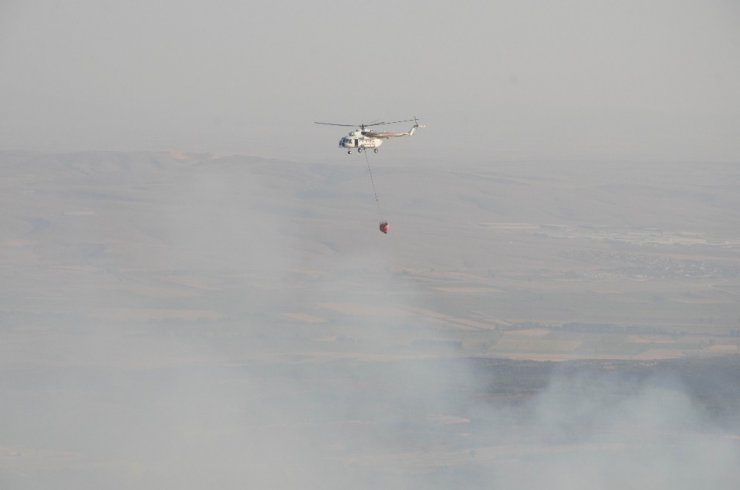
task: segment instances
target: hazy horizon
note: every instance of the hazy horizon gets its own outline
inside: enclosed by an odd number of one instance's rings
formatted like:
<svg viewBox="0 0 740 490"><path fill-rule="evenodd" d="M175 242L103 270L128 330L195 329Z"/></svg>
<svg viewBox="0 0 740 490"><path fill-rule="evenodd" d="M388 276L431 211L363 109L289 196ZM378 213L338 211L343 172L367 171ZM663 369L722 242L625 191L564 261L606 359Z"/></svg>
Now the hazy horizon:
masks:
<svg viewBox="0 0 740 490"><path fill-rule="evenodd" d="M7 0L0 5L0 100L5 115L0 124L0 148L56 151L79 150L169 150L223 152L305 160L342 158L335 145L343 129L313 126L315 120L346 122L402 119L416 115L429 125L415 145L397 141L392 151L397 158L516 159L739 160L740 149L740 5L731 1L531 2L374 2L370 5L348 5L342 2L193 1L125 2L82 0L68 3Z"/></svg>

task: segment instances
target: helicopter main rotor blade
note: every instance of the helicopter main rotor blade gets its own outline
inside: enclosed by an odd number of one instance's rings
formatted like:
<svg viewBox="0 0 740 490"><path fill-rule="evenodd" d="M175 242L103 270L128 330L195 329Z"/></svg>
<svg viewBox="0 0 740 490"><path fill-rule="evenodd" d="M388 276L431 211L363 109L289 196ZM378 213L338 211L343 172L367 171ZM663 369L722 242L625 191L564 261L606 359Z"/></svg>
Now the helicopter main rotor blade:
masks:
<svg viewBox="0 0 740 490"><path fill-rule="evenodd" d="M411 122L416 120L414 119L408 119L406 120L402 120L386 122L380 122L368 124L363 125L366 127L381 125L385 125L398 123L405 122Z"/></svg>
<svg viewBox="0 0 740 490"><path fill-rule="evenodd" d="M401 120L384 123L387 124L392 124L404 122L412 122L416 120L414 119L408 119L404 120Z"/></svg>
<svg viewBox="0 0 740 490"><path fill-rule="evenodd" d="M313 122L316 124L325 125L329 125L347 127L358 127L361 125L347 124L332 123L324 122Z"/></svg>
<svg viewBox="0 0 740 490"><path fill-rule="evenodd" d="M386 122L382 121L369 123L351 124L332 123L326 122L314 122L315 124L336 126L347 127L364 128L368 127L393 124L405 122L417 122L416 118L413 119L401 120Z"/></svg>
<svg viewBox="0 0 740 490"><path fill-rule="evenodd" d="M369 123L365 123L360 126L364 127L368 127L373 126L386 124L385 122L379 121L374 121Z"/></svg>

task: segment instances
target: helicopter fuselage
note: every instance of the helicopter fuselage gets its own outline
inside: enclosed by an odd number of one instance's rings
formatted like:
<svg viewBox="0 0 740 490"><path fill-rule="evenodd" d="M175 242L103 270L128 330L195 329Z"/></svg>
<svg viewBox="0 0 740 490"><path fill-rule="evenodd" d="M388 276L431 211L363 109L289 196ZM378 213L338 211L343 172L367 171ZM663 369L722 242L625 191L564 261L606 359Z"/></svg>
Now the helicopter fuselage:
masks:
<svg viewBox="0 0 740 490"><path fill-rule="evenodd" d="M409 136L413 135L416 129L423 126L418 124L418 120L415 116L414 119L403 120L399 121L366 123L354 125L324 122L315 122L315 124L338 126L353 126L356 128L340 139L338 145L340 149L347 150L347 153L351 153L354 148L359 153L371 148L376 154L385 139ZM368 129L372 127L397 123L413 121L415 125L408 131L378 131L374 129Z"/></svg>
<svg viewBox="0 0 740 490"><path fill-rule="evenodd" d="M365 149L371 149L376 150L383 143L383 139L379 138L364 136L361 131L353 131L349 133L349 135L344 137L339 140L339 147L348 150L356 149L360 152Z"/></svg>

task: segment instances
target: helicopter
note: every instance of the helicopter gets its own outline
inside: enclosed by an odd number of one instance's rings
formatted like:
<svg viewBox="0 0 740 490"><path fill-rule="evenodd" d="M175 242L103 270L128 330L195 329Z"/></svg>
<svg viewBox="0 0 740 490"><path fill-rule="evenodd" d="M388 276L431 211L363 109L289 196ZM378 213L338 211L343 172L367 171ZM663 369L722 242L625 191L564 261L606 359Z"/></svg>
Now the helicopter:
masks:
<svg viewBox="0 0 740 490"><path fill-rule="evenodd" d="M351 154L353 149L356 149L358 153L372 149L374 153L378 153L378 148L386 139L413 135L417 128L426 126L418 124L418 120L415 116L413 119L385 122L378 122L355 124L345 124L322 122L315 122L315 124L336 126L351 127L355 128L346 136L342 137L339 141L339 148L343 149L347 149L347 153ZM415 123L410 130L405 132L383 131L377 131L373 129L365 129L376 126L393 124L412 121Z"/></svg>

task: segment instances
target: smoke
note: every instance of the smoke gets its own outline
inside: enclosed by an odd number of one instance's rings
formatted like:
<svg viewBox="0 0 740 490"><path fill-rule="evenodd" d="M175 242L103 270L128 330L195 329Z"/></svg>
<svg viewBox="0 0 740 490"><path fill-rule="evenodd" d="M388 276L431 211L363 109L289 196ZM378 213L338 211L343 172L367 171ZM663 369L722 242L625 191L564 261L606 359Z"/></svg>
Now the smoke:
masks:
<svg viewBox="0 0 740 490"><path fill-rule="evenodd" d="M413 313L428 301L412 281L397 272L394 246L371 225L365 238L348 247L347 233L363 234L361 225L345 230L325 217L351 211L318 208L320 196L294 200L285 188L294 180L309 188L312 182L300 167L271 170L266 162L182 161L165 156L113 165L106 173L92 164L79 166L79 155L71 157L78 166L55 167L55 179L43 183L33 179L17 186L14 216L24 224L42 216L49 224L46 228L5 227L35 253L4 261L4 280L28 274L7 292L16 302L3 301L0 426L0 486L7 489L54 488L168 489L231 488L313 489L518 488L736 488L740 480L738 443L714 419L676 377L633 378L616 372L502 362L487 364L465 359L431 319ZM354 201L347 197L342 206L352 208Z"/></svg>
<svg viewBox="0 0 740 490"><path fill-rule="evenodd" d="M617 376L597 376L574 373L571 377L554 376L547 388L533 403L531 419L526 421L529 428L523 432L532 442L533 454L504 468L495 480L500 488L539 486L559 488L626 488L647 486L651 488L693 488L707 484L715 488L733 488L740 480L735 463L740 455L737 442L713 429L705 414L677 383L658 379L649 379L639 383L629 382ZM536 471L524 471L526 467L536 465Z"/></svg>

